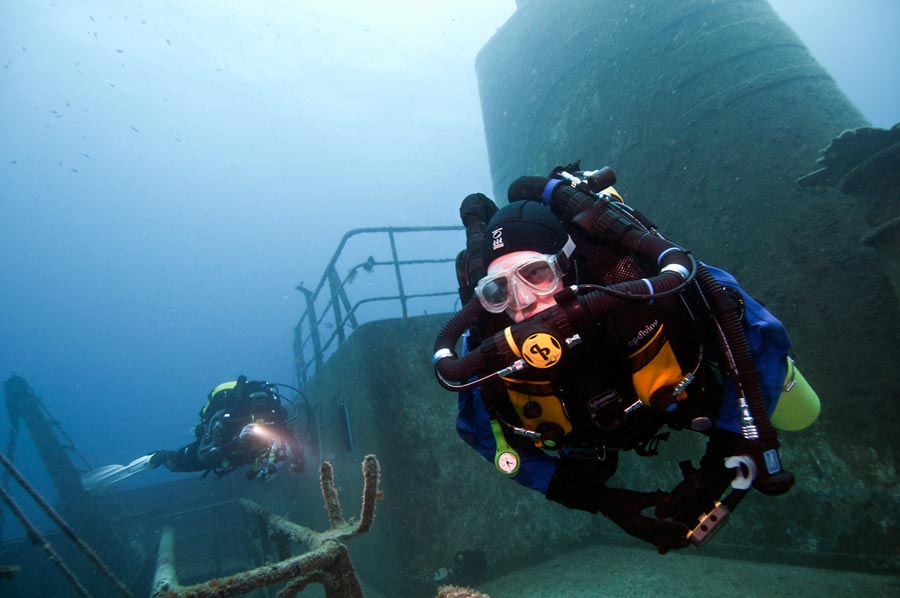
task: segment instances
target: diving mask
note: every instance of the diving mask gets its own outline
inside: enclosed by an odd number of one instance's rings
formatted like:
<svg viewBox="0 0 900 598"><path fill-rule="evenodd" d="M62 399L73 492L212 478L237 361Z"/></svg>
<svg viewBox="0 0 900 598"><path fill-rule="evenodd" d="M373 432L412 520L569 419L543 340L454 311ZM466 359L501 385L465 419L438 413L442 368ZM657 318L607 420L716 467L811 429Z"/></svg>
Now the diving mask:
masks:
<svg viewBox="0 0 900 598"><path fill-rule="evenodd" d="M560 263L560 258L567 259L563 253L554 255L537 254L483 277L476 286L475 293L484 309L492 313L501 313L512 304L517 304L520 308L525 306L521 304L520 297L530 295L541 297L555 293L564 274L564 269Z"/></svg>

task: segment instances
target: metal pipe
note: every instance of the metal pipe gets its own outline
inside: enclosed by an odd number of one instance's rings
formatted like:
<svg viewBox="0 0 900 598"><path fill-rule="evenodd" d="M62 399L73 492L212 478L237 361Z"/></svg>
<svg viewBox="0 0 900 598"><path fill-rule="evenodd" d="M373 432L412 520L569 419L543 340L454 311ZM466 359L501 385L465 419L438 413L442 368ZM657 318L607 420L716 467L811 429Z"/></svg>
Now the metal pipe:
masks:
<svg viewBox="0 0 900 598"><path fill-rule="evenodd" d="M46 552L50 561L56 565L73 586L78 594L86 598L92 598L92 596L79 580L72 570L68 567L51 545L30 521L12 497L7 493L5 489L0 488L0 496L20 522L25 529L28 536L33 545L39 546Z"/></svg>
<svg viewBox="0 0 900 598"><path fill-rule="evenodd" d="M10 474L26 491L44 511L48 516L82 552L116 587L123 595L132 598L133 594L115 575L90 546L78 536L71 527L53 508L27 481L7 457L0 451L0 462Z"/></svg>

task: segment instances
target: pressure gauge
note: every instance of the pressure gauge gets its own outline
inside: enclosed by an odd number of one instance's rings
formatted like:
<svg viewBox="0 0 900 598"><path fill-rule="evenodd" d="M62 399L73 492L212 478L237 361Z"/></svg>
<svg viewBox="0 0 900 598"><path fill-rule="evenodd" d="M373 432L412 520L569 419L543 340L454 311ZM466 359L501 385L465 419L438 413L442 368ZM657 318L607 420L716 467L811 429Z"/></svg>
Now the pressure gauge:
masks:
<svg viewBox="0 0 900 598"><path fill-rule="evenodd" d="M499 419L492 417L491 422L492 431L496 444L496 448L494 461L496 469L506 476L510 477L514 476L518 472L520 465L520 461L519 456L514 449L510 447L503 433Z"/></svg>
<svg viewBox="0 0 900 598"><path fill-rule="evenodd" d="M518 456L514 451L506 451L498 452L495 458L495 465L504 475L513 476L517 473L520 464Z"/></svg>

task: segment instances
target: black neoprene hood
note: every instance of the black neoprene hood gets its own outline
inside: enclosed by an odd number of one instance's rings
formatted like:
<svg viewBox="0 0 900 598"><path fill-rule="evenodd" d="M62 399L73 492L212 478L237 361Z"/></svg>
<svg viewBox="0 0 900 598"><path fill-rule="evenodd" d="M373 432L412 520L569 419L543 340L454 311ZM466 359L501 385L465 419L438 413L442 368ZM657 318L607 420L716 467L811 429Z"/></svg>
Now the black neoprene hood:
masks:
<svg viewBox="0 0 900 598"><path fill-rule="evenodd" d="M568 234L558 219L547 206L531 201L516 201L501 208L491 219L488 224L482 248L482 252L485 266L503 255L519 251L534 251L545 254L554 254L560 251L568 240Z"/></svg>

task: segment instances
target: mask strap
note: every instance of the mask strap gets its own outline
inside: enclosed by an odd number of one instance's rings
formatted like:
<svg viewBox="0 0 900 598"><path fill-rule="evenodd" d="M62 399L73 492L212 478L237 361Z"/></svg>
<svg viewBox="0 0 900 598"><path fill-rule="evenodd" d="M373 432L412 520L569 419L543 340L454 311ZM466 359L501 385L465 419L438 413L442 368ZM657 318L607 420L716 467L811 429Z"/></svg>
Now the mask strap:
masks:
<svg viewBox="0 0 900 598"><path fill-rule="evenodd" d="M557 263L564 275L567 272L571 264L570 258L577 246L571 236L568 236L567 241L561 250L556 255Z"/></svg>

